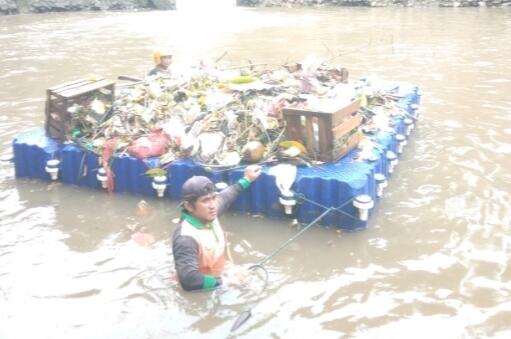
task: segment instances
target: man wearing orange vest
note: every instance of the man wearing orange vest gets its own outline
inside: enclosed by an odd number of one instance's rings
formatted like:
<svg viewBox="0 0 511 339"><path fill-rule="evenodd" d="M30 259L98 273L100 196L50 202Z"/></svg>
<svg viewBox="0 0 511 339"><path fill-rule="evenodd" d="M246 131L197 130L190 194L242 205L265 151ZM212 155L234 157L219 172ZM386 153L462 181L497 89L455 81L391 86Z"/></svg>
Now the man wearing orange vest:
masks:
<svg viewBox="0 0 511 339"><path fill-rule="evenodd" d="M181 223L175 231L173 238L173 253L178 279L183 289L187 291L211 289L222 285L221 275L226 261L225 254L226 243L224 233L217 218L221 214L227 210L230 205L242 191L250 186L251 182L257 179L261 172L261 167L257 165L249 165L244 172L244 176L236 183L218 193L214 184L205 176L194 176L187 180L182 187L183 207L181 214Z"/></svg>

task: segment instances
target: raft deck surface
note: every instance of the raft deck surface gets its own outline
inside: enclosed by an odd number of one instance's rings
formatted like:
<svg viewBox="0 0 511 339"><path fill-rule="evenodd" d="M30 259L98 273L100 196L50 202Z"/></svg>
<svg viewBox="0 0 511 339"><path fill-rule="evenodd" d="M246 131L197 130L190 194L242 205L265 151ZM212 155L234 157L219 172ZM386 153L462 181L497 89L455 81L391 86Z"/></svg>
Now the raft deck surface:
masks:
<svg viewBox="0 0 511 339"><path fill-rule="evenodd" d="M337 227L346 230L364 229L368 222L358 219L358 209L353 206L353 200L356 196L364 194L370 196L375 202L378 200L375 174L381 173L389 180L389 161L386 155L389 150L399 155L396 134L407 135L403 116L394 116L393 121L395 133L379 132L371 137L381 146L374 153L374 160L356 160L359 150L355 149L338 161L315 167L298 167L297 176L292 190L305 199L295 207L294 212L299 222L306 223L311 222L323 212L325 207L339 207L339 209L328 214L320 221L320 225ZM70 184L98 189L103 189L96 176L100 167L97 155L83 150L74 144L62 144L47 136L43 128L36 128L18 134L13 141L15 172L17 177L27 177L50 181L50 177L45 169L48 160L59 159L59 180L66 184ZM279 202L280 193L275 184L275 177L268 174L270 166L264 166L260 178L247 190L243 192L231 208L237 211L270 216L284 216L284 212ZM115 178L115 192L126 192L156 197L156 193L152 185L152 179L144 174L147 170L158 165L159 158L151 158L140 160L127 155L113 158L112 168ZM179 160L173 162L167 169L169 174L166 183L165 198L179 201L181 196L180 192L182 184L192 175L204 175L209 177L215 182L235 183L243 174L243 168L226 171L208 171L190 160ZM420 98L417 86L399 83L397 94L400 98L399 105L405 109L411 117L416 118L414 107L419 104Z"/></svg>

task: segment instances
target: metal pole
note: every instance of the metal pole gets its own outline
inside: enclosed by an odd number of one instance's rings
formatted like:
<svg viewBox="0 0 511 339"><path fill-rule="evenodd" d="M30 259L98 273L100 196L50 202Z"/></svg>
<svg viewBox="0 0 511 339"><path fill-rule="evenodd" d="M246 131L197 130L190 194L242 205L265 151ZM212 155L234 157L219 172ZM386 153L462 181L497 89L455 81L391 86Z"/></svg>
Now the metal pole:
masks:
<svg viewBox="0 0 511 339"><path fill-rule="evenodd" d="M258 263L259 266L262 266L274 256L277 254L290 243L306 231L311 227L313 226L334 208L330 207L329 207L320 215L310 223L292 237L290 238L285 242L278 248L275 250L269 255Z"/></svg>

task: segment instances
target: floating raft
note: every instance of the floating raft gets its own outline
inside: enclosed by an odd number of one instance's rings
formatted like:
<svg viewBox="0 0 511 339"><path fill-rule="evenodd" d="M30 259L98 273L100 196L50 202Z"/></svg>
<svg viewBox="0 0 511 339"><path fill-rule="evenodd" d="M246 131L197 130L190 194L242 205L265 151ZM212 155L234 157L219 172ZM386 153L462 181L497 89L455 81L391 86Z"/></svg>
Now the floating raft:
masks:
<svg viewBox="0 0 511 339"><path fill-rule="evenodd" d="M370 160L358 160L357 156L360 151L356 149L350 152L340 160L315 167L298 167L296 179L292 188L296 204L293 208L292 216L302 223L308 223L317 218L328 206L337 208L320 220L322 226L332 226L346 230L366 229L368 219L358 207L366 207L370 215L373 205L381 198L383 188L387 185L402 149L417 120L417 110L420 100L418 88L412 85L399 83L397 89L396 96L400 97L399 106L406 110L408 117L397 115L392 118L395 132L378 132L370 137L380 145L374 152L374 157ZM14 160L16 177L20 178L27 177L48 181L59 180L63 183L102 190L100 165L96 154L82 150L76 144L62 144L47 136L43 128L36 128L21 133L13 139ZM193 175L204 175L210 177L215 183L224 182L228 184L236 182L243 174L243 167L227 171L208 171L190 160L176 160L167 168L169 175L158 183L144 173L149 169L158 166L159 158L149 158L142 161L125 154L114 158L112 165L115 183L115 192L125 192L156 197L158 188L164 188L163 197L177 201L181 200L181 188L184 182ZM241 194L230 209L241 212L276 217L285 216L281 195L275 184L275 177L268 173L270 167L264 165L263 172L257 181Z"/></svg>

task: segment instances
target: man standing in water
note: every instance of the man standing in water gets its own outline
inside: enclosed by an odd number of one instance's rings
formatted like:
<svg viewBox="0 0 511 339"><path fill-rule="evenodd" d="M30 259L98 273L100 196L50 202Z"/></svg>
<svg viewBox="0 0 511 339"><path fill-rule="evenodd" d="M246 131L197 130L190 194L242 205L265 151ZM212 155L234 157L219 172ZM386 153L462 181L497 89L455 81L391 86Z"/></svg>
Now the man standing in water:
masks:
<svg viewBox="0 0 511 339"><path fill-rule="evenodd" d="M148 76L162 75L163 76L171 76L171 71L170 66L172 62L172 52L168 49L155 50L153 54L154 61L156 66L148 73Z"/></svg>
<svg viewBox="0 0 511 339"><path fill-rule="evenodd" d="M183 207L181 214L181 225L175 230L173 238L173 253L178 279L183 289L188 291L197 290L207 290L222 285L222 279L220 275L223 271L226 259L225 254L226 243L224 233L217 218L221 214L227 210L230 205L243 190L249 187L251 183L258 178L261 172L261 167L257 165L249 165L244 172L244 176L237 183L230 186L219 193L216 193L216 186L205 176L194 176L187 180L182 187Z"/></svg>

